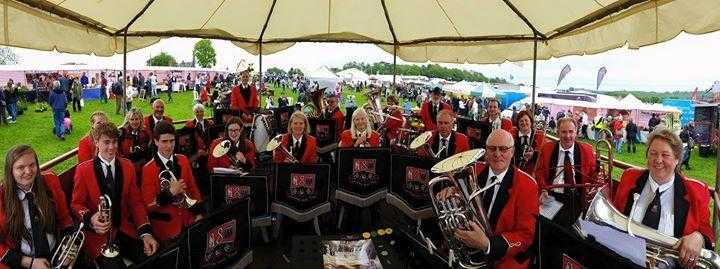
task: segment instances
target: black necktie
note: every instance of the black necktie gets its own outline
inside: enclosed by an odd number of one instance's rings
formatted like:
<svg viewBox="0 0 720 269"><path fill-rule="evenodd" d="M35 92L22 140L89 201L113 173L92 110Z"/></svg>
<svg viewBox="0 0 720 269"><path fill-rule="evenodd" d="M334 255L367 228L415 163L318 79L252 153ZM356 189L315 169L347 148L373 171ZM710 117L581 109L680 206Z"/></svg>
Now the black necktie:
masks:
<svg viewBox="0 0 720 269"><path fill-rule="evenodd" d="M168 160L166 163L166 169L173 170L173 164L172 160Z"/></svg>
<svg viewBox="0 0 720 269"><path fill-rule="evenodd" d="M448 156L448 148L449 146L448 139L441 139L442 143L442 149L443 147L442 154L443 158L447 158Z"/></svg>
<svg viewBox="0 0 720 269"><path fill-rule="evenodd" d="M490 210L490 208L494 194L495 188L495 186L491 187L492 188L487 189L483 195L483 205L485 208L485 212L489 218L489 214L487 214ZM486 184L490 184L496 181L497 180L497 176L492 176Z"/></svg>
<svg viewBox="0 0 720 269"><path fill-rule="evenodd" d="M658 229L661 213L661 205L660 198L662 194L657 188L655 195L653 199L646 209L642 222L645 225L654 229Z"/></svg>
<svg viewBox="0 0 720 269"><path fill-rule="evenodd" d="M300 154L300 146L301 144L299 140L296 140L294 144L295 144L292 151L293 155L297 158Z"/></svg>
<svg viewBox="0 0 720 269"><path fill-rule="evenodd" d="M524 135L523 134L521 141L521 146L523 146L527 145L527 139L528 137Z"/></svg>
<svg viewBox="0 0 720 269"><path fill-rule="evenodd" d="M34 197L33 193L26 193L25 198L28 203L29 215L31 222L32 237L33 243L33 248L35 257L39 257L48 258L50 254L50 249L47 237L44 233L40 223L39 215L35 204L34 203Z"/></svg>
<svg viewBox="0 0 720 269"><path fill-rule="evenodd" d="M108 187L108 191L112 194L114 193L114 188L115 184L114 177L111 167L111 165L107 164L106 165L106 178Z"/></svg>
<svg viewBox="0 0 720 269"><path fill-rule="evenodd" d="M200 129L203 134L205 132L204 125L202 122L199 122Z"/></svg>
<svg viewBox="0 0 720 269"><path fill-rule="evenodd" d="M565 156L564 157L564 164L563 168L564 176L564 180L566 184L575 184L575 179L573 175L573 167L572 162L570 156L570 152L571 151L568 150L564 151Z"/></svg>

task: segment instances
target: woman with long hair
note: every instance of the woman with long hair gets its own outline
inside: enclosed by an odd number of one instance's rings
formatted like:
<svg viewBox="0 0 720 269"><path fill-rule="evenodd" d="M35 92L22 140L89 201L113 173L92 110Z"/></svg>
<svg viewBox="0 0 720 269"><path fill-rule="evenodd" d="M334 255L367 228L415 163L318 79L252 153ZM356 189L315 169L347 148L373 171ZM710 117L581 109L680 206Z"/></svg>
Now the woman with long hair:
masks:
<svg viewBox="0 0 720 269"><path fill-rule="evenodd" d="M214 157L213 154L209 154L207 167L210 173L212 173L214 168L218 167L227 168L241 168L248 171L254 168L256 164L255 155L255 146L250 140L246 138L246 133L243 127L243 122L240 117L234 116L229 119L226 125L224 137L217 138L211 143L210 150L214 150L219 144L226 140L230 140L230 149L225 155L218 157Z"/></svg>
<svg viewBox="0 0 720 269"><path fill-rule="evenodd" d="M344 130L340 137L339 147L379 147L380 143L380 134L373 130L371 124L369 124L367 113L364 109L358 109L353 112L351 126L349 130Z"/></svg>
<svg viewBox="0 0 720 269"><path fill-rule="evenodd" d="M120 126L119 147L119 155L132 161L136 164L136 168L139 168L138 164L142 165L149 160L150 152L149 147L151 140L151 130L144 128L143 121L143 115L140 109L136 108L131 108L127 113L125 117L125 122L121 128Z"/></svg>
<svg viewBox="0 0 720 269"><path fill-rule="evenodd" d="M41 174L36 153L29 145L18 145L9 150L6 155L4 171L4 180L0 189L0 268L50 268L51 252L61 239L61 235L71 230L73 223L61 185L57 176L50 174Z"/></svg>
<svg viewBox="0 0 720 269"><path fill-rule="evenodd" d="M289 117L287 133L282 135L280 147L276 148L273 152L273 163L288 163L293 158L299 162L305 164L311 164L316 163L318 159L317 150L317 142L315 137L309 134L309 122L306 115L301 111L296 111ZM293 156L287 156L289 152Z"/></svg>
<svg viewBox="0 0 720 269"><path fill-rule="evenodd" d="M520 169L531 175L534 173L535 165L540 149L543 146L545 134L543 130L536 130L533 118L528 110L523 110L518 113L517 118L518 126L513 128L512 134L515 142L514 164Z"/></svg>

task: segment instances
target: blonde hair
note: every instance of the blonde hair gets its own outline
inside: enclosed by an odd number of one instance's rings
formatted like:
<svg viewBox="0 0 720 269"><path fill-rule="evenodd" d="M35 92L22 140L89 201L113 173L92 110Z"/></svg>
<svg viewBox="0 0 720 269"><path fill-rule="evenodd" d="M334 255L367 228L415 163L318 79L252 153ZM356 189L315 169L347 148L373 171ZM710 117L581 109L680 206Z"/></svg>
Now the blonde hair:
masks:
<svg viewBox="0 0 720 269"><path fill-rule="evenodd" d="M573 118L569 117L563 117L559 119L558 118L557 125L558 129L560 127L562 123L568 122L572 123L575 129L577 129L578 126L576 121Z"/></svg>
<svg viewBox="0 0 720 269"><path fill-rule="evenodd" d="M657 139L661 140L668 143L673 152L674 157L678 160L682 160L683 147L682 140L674 132L667 128L657 128L649 134L647 139L646 156L647 158L648 151L653 141Z"/></svg>
<svg viewBox="0 0 720 269"><path fill-rule="evenodd" d="M368 134L372 133L373 129L371 123L369 122L368 115L365 109L359 108L361 109L356 109L353 113L351 119L351 125L350 129L352 138L357 138L358 136L357 134L358 132L355 125L355 118L359 116L365 116L367 122L365 132ZM336 128L340 128L338 127L336 126Z"/></svg>
<svg viewBox="0 0 720 269"><path fill-rule="evenodd" d="M141 109L137 108L132 108L126 113L125 118L125 120L122 126L126 128L130 127L129 125L131 120L133 116L139 116L139 117L142 122L143 118L143 115ZM139 129L142 129L144 125L145 124L141 124Z"/></svg>
<svg viewBox="0 0 720 269"><path fill-rule="evenodd" d="M288 123L287 130L288 134L292 134L291 126L294 119L298 118L303 120L305 124L305 126L303 134L306 135L309 133L309 122L307 116L301 111L295 111L290 117L288 121Z"/></svg>

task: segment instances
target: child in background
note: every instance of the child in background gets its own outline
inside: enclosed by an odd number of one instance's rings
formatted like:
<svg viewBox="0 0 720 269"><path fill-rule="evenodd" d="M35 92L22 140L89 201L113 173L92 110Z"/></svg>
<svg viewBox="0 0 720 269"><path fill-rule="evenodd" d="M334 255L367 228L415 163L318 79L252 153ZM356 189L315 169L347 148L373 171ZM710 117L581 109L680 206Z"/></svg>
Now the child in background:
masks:
<svg viewBox="0 0 720 269"><path fill-rule="evenodd" d="M70 117L70 113L67 109L65 112L63 123L65 132L65 135L69 135L71 133L72 129L72 122Z"/></svg>

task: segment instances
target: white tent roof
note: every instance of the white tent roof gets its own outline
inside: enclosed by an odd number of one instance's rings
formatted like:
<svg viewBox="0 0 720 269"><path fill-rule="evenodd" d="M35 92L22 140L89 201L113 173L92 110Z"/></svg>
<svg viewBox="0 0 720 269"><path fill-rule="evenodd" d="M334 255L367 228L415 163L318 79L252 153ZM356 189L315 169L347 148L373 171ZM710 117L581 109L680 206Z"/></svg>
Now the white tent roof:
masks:
<svg viewBox="0 0 720 269"><path fill-rule="evenodd" d="M363 82L369 80L369 76L364 72L356 68L350 68L336 73L336 75L348 81L359 82Z"/></svg>
<svg viewBox="0 0 720 269"><path fill-rule="evenodd" d="M340 78L327 67L326 66L322 66L312 71L304 72L305 76L312 80L319 79L339 79Z"/></svg>
<svg viewBox="0 0 720 269"><path fill-rule="evenodd" d="M533 59L533 41L538 40L538 59L571 55L593 54L624 46L636 48L669 40L681 33L701 34L720 30L720 1L714 0L554 0L551 5L546 1L446 1L424 0L384 0L380 1L350 0L341 1L301 0L288 1L266 0L255 1L245 0L165 0L143 1L113 0L94 1L80 0L8 0L2 2L0 45L75 53L94 53L102 57L123 52L123 32L127 32L127 50L139 49L156 43L162 38L173 36L210 38L227 40L252 53L271 54L288 48L297 42L344 42L376 44L389 53L396 51L400 59L411 62L496 63Z"/></svg>
<svg viewBox="0 0 720 269"><path fill-rule="evenodd" d="M471 94L471 90L477 87L477 84L475 83L470 82L466 81L462 81L452 84L446 84L441 88L445 91L464 95L469 95Z"/></svg>
<svg viewBox="0 0 720 269"><path fill-rule="evenodd" d="M572 107L585 107L589 108L612 109L634 110L651 111L680 112L677 108L661 105L663 104L646 104L641 102L631 107L627 107L622 101L610 96L601 94L597 94L596 102L591 102L574 100L558 99L543 97L536 97L536 103L541 104L551 104ZM527 97L518 102L525 104L531 104L531 97Z"/></svg>
<svg viewBox="0 0 720 269"><path fill-rule="evenodd" d="M632 109L632 108L645 105L644 103L632 94L630 93L622 99L621 98L620 102L624 107L628 109Z"/></svg>

